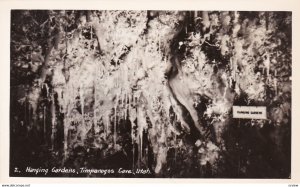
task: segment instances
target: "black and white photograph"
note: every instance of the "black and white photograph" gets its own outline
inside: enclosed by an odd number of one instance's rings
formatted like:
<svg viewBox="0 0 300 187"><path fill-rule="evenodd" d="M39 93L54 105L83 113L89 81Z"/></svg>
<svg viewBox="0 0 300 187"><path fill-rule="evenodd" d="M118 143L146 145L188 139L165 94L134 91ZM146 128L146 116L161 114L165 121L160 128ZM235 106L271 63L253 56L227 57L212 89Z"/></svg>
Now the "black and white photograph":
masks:
<svg viewBox="0 0 300 187"><path fill-rule="evenodd" d="M221 179L291 179L292 139L292 11L196 10L152 10L38 9L11 9L10 14L10 57L9 124L9 177L64 178L168 178L200 179L204 178Z"/></svg>

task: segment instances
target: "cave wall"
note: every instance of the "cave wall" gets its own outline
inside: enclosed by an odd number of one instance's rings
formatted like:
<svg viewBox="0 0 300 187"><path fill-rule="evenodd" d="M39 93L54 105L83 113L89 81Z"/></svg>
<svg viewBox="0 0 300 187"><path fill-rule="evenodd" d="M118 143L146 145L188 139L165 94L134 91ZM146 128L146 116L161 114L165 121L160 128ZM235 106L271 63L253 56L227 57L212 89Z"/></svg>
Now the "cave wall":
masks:
<svg viewBox="0 0 300 187"><path fill-rule="evenodd" d="M286 178L290 176L291 88L291 14L286 12L165 11L63 11L13 10L11 24L11 135L11 164L23 168L28 164L37 167L104 168L150 168L151 174L147 177L229 177ZM267 106L267 120L232 119L232 105L255 106ZM97 174L82 174L78 176L98 177ZM73 176L71 173L57 176ZM111 176L125 176L120 173Z"/></svg>

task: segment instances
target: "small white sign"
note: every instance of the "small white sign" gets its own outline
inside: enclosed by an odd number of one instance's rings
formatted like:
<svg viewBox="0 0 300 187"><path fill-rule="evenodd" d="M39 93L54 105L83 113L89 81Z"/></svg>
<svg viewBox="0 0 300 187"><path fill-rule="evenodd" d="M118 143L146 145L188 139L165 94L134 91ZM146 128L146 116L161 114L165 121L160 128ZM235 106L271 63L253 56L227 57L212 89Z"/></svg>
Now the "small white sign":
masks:
<svg viewBox="0 0 300 187"><path fill-rule="evenodd" d="M237 118L252 119L267 119L266 111L266 107L264 106L233 106L233 118Z"/></svg>

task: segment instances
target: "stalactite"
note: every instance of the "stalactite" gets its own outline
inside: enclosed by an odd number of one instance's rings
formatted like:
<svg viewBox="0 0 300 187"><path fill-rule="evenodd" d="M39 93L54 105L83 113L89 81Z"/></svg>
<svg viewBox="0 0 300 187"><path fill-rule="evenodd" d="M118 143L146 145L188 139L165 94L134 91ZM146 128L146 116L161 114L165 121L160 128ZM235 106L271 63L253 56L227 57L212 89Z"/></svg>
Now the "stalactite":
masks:
<svg viewBox="0 0 300 187"><path fill-rule="evenodd" d="M98 111L94 105L93 114L93 121L94 127L96 127L98 123L98 118L99 118L97 114L97 110Z"/></svg>
<svg viewBox="0 0 300 187"><path fill-rule="evenodd" d="M99 102L97 96L97 87L96 83L98 78L99 70L99 69L97 66L95 69L95 74L93 78L94 78L93 83L93 97L94 101L93 108L93 120L94 128L98 127L98 121L99 117L98 116L98 111L97 107ZM96 133L96 130L95 131Z"/></svg>
<svg viewBox="0 0 300 187"><path fill-rule="evenodd" d="M267 54L264 61L264 64L266 68L268 80L270 77L270 58L268 54Z"/></svg>
<svg viewBox="0 0 300 187"><path fill-rule="evenodd" d="M127 120L127 109L128 105L127 107L128 103L127 105L128 98L127 100L128 94L126 91L125 93L124 96L125 94L124 99L124 107L123 105L124 109L124 119Z"/></svg>
<svg viewBox="0 0 300 187"><path fill-rule="evenodd" d="M102 118L103 120L103 125L106 127L104 128L105 134L105 138L107 138L109 136L110 132L110 119L109 115L110 117L110 112L108 111L106 111L105 114L104 113Z"/></svg>
<svg viewBox="0 0 300 187"><path fill-rule="evenodd" d="M119 95L117 94L114 107L114 119L113 117L114 123L114 130L113 137L115 149L116 149L117 143L117 117L118 113L117 112L119 99Z"/></svg>
<svg viewBox="0 0 300 187"><path fill-rule="evenodd" d="M140 167L141 161L143 157L143 132L146 127L147 124L146 119L145 112L143 106L139 105L138 104L137 113L137 118L138 134L138 154L139 152L138 158L138 162L139 166L137 167Z"/></svg>
<svg viewBox="0 0 300 187"><path fill-rule="evenodd" d="M149 163L148 158L148 151L149 153L148 149L148 145L145 149L144 157L143 160L145 160L145 164L147 167Z"/></svg>
<svg viewBox="0 0 300 187"><path fill-rule="evenodd" d="M202 22L203 26L202 30L205 31L208 27L209 29L210 24L208 12L206 11L202 11Z"/></svg>
<svg viewBox="0 0 300 187"><path fill-rule="evenodd" d="M189 89L181 89L186 87L184 82L177 77L170 80L169 79L169 84L173 94L174 94L174 97L187 109L190 114L195 126L199 131L200 134L203 135L203 128L201 123L200 122L197 112L194 107L192 99L190 98L191 94Z"/></svg>
<svg viewBox="0 0 300 187"><path fill-rule="evenodd" d="M235 70L235 92L239 94L240 92L240 88L239 90L240 86L240 77L238 73L237 74Z"/></svg>
<svg viewBox="0 0 300 187"><path fill-rule="evenodd" d="M73 76L69 75L68 79L64 76L65 79L64 86L65 84L64 93L61 100L61 104L64 110L63 111L64 115L63 124L63 134L64 132L63 141L63 163L65 163L67 161L69 153L68 147L69 145L68 136L69 138L69 130L71 121L70 116L72 109L72 102L74 102L73 100L75 97L75 89L71 88L71 84L70 84L69 80L73 78ZM66 54L68 52L67 48L66 50ZM66 43L66 49L67 47L67 41ZM64 67L65 69L65 65L64 63Z"/></svg>
<svg viewBox="0 0 300 187"><path fill-rule="evenodd" d="M120 109L119 113L120 112L119 116L119 120L122 119L124 119L124 105L123 107L124 103L124 95L125 95L123 90L121 87L120 91L121 89L120 93L121 97L120 95L120 102L121 102L119 106L119 111ZM123 77L122 75L121 77Z"/></svg>
<svg viewBox="0 0 300 187"><path fill-rule="evenodd" d="M236 68L237 70L236 65L236 58L234 57L230 59L232 70L232 76L234 81L236 81Z"/></svg>
<svg viewBox="0 0 300 187"><path fill-rule="evenodd" d="M64 151L64 157L63 161L66 161L68 157L68 138L69 126L70 120L69 122L68 115L64 120L64 149L63 147Z"/></svg>
<svg viewBox="0 0 300 187"><path fill-rule="evenodd" d="M51 139L51 147L54 152L55 146L56 130L56 116L55 103L54 96L53 92L51 96L52 100L51 108L52 120L52 124Z"/></svg>
<svg viewBox="0 0 300 187"><path fill-rule="evenodd" d="M175 132L174 134L174 140L175 144L174 151L174 162L176 165L177 155L177 146L178 148L177 140L177 136ZM176 120L176 115L175 118Z"/></svg>
<svg viewBox="0 0 300 187"><path fill-rule="evenodd" d="M189 33L188 32L188 25L185 25L185 34Z"/></svg>
<svg viewBox="0 0 300 187"><path fill-rule="evenodd" d="M135 145L136 141L135 130L136 126L135 121L137 118L137 114L135 102L131 100L135 100L133 94L130 94L128 97L129 102L128 107L129 114L128 112L128 114L131 125L131 136L132 152L132 169L136 168L135 167Z"/></svg>
<svg viewBox="0 0 300 187"><path fill-rule="evenodd" d="M158 48L159 58L161 58L161 39L160 36L161 38L159 31L158 33Z"/></svg>
<svg viewBox="0 0 300 187"><path fill-rule="evenodd" d="M133 154L132 159L132 169L133 171L136 167L135 166L135 161L136 163L135 158L135 142L133 142L132 145L133 145L132 150L132 156Z"/></svg>
<svg viewBox="0 0 300 187"><path fill-rule="evenodd" d="M84 90L82 89L84 89L82 84L80 84L79 92L80 96L80 102L81 108L82 120L82 124L85 125L84 114L85 116L84 107L85 106L84 99Z"/></svg>
<svg viewBox="0 0 300 187"><path fill-rule="evenodd" d="M46 125L47 127L46 120L46 106L44 106L43 109L43 126L44 140L45 144L47 144L47 138Z"/></svg>
<svg viewBox="0 0 300 187"><path fill-rule="evenodd" d="M24 122L26 126L27 124L27 102L28 98L27 97L27 93L25 94L24 107Z"/></svg>
<svg viewBox="0 0 300 187"><path fill-rule="evenodd" d="M278 86L278 82L277 78L274 78L274 84L273 82L274 86L275 92L276 97L278 94L278 89L277 84Z"/></svg>
<svg viewBox="0 0 300 187"><path fill-rule="evenodd" d="M230 69L232 72L233 68L233 61L231 57L230 59Z"/></svg>
<svg viewBox="0 0 300 187"><path fill-rule="evenodd" d="M267 32L269 29L269 12L265 12L265 25Z"/></svg>
<svg viewBox="0 0 300 187"><path fill-rule="evenodd" d="M44 83L43 85L45 86L46 90L46 97L49 97L49 89L48 84Z"/></svg>

